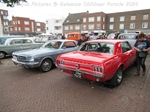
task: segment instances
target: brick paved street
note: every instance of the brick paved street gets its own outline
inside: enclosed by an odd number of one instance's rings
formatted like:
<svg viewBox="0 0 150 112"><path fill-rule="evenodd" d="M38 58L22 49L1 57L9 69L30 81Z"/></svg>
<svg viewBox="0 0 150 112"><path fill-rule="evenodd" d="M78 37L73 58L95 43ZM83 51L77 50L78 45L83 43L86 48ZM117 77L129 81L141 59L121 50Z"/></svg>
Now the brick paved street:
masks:
<svg viewBox="0 0 150 112"><path fill-rule="evenodd" d="M124 72L124 79L122 83L119 87L112 89L108 87L105 87L99 83L95 83L89 84L89 80L83 80L75 78L67 74L60 72L56 67L51 71L47 73L42 73L36 69L26 69L20 66L16 66L11 62L11 58L9 58L2 60L3 65L0 65L0 112L150 112L150 75L149 77L150 71L150 54L146 61L147 68L147 72L146 76L141 76L135 77L133 75L135 71L135 67L131 67Z"/></svg>

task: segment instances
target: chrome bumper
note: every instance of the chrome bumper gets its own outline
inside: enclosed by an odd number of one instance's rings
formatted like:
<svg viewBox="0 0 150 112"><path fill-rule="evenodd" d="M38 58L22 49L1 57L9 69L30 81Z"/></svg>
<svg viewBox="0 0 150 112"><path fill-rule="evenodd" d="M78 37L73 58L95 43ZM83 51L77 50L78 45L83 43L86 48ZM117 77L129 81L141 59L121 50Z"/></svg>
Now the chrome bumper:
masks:
<svg viewBox="0 0 150 112"><path fill-rule="evenodd" d="M17 61L17 60L12 58L12 62L13 61L15 65L22 65L26 67L27 68L33 68L41 66L39 64L41 63L37 62L23 62Z"/></svg>
<svg viewBox="0 0 150 112"><path fill-rule="evenodd" d="M75 72L79 72L85 74L98 78L103 78L104 77L104 73L102 74L94 74L84 71L78 69L74 69L61 66L58 66L55 62L56 67L60 69L74 71Z"/></svg>

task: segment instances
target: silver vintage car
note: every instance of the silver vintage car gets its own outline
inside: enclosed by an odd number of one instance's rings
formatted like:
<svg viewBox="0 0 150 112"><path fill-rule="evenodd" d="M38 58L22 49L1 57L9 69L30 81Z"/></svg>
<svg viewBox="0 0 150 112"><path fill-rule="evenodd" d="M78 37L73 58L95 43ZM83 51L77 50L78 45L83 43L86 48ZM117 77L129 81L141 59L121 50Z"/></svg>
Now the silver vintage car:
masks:
<svg viewBox="0 0 150 112"><path fill-rule="evenodd" d="M16 65L18 64L23 66L27 68L40 68L41 71L45 72L50 71L52 67L55 63L55 61L58 55L61 54L77 50L78 46L77 48L77 42L73 40L51 40L47 42L41 47L42 48L37 49L22 51L15 52L14 51L12 60Z"/></svg>
<svg viewBox="0 0 150 112"><path fill-rule="evenodd" d="M26 38L9 38L7 39L6 39L4 43L1 45L0 46L0 59L5 58L7 56L11 56L13 52L23 50L29 49L33 49L41 47L43 44L44 43L35 43L32 39Z"/></svg>

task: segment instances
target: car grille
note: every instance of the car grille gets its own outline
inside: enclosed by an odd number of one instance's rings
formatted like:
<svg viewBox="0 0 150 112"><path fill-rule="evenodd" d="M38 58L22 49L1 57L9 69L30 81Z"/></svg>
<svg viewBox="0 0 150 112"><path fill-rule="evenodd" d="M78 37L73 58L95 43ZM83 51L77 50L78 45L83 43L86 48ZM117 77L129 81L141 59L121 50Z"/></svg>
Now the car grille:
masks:
<svg viewBox="0 0 150 112"><path fill-rule="evenodd" d="M25 61L26 59L26 57L22 56L17 56L17 60L20 61Z"/></svg>

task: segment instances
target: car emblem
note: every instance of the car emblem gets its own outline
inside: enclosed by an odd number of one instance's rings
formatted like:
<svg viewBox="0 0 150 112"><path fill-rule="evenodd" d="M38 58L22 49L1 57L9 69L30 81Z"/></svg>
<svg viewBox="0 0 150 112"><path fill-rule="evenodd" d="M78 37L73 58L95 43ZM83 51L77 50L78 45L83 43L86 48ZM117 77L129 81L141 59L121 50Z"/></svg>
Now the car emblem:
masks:
<svg viewBox="0 0 150 112"><path fill-rule="evenodd" d="M79 65L77 63L76 65L76 69L79 69Z"/></svg>

